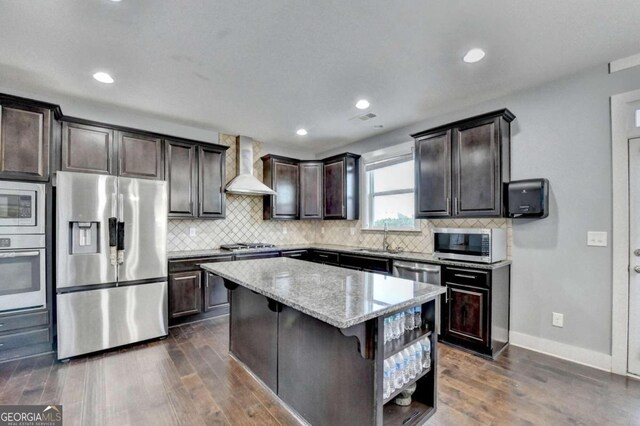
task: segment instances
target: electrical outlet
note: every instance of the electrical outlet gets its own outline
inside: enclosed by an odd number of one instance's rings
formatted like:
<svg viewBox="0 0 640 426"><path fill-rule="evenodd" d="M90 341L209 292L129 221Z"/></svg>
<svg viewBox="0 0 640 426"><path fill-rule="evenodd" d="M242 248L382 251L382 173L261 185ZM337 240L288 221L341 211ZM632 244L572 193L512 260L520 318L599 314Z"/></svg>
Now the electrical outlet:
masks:
<svg viewBox="0 0 640 426"><path fill-rule="evenodd" d="M324 234L325 232L324 227L321 227L321 234Z"/></svg>
<svg viewBox="0 0 640 426"><path fill-rule="evenodd" d="M191 237L195 237L197 235L197 231L195 227L190 227L189 230L189 236Z"/></svg>
<svg viewBox="0 0 640 426"><path fill-rule="evenodd" d="M287 232L287 227L285 226L283 226L283 234L285 234L286 236Z"/></svg>
<svg viewBox="0 0 640 426"><path fill-rule="evenodd" d="M587 245L590 246L607 247L607 232L588 231L587 240Z"/></svg>
<svg viewBox="0 0 640 426"><path fill-rule="evenodd" d="M552 314L552 325L556 327L563 327L563 323L564 317L562 313L558 313L554 312Z"/></svg>
<svg viewBox="0 0 640 426"><path fill-rule="evenodd" d="M356 232L356 228L355 227L351 227L350 230L350 235L353 236L354 236Z"/></svg>

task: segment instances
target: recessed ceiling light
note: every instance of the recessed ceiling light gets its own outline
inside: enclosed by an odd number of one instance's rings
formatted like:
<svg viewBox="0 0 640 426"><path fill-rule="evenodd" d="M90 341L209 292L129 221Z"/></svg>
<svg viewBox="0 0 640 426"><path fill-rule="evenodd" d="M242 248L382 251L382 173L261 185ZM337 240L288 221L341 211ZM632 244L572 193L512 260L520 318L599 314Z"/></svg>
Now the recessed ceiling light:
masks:
<svg viewBox="0 0 640 426"><path fill-rule="evenodd" d="M363 99L359 100L358 100L356 104L355 103L356 108L363 110L369 108L370 104L367 100Z"/></svg>
<svg viewBox="0 0 640 426"><path fill-rule="evenodd" d="M119 2L122 0L110 0L113 2Z"/></svg>
<svg viewBox="0 0 640 426"><path fill-rule="evenodd" d="M297 135L304 136L308 134L307 130L302 128L296 131Z"/></svg>
<svg viewBox="0 0 640 426"><path fill-rule="evenodd" d="M110 84L114 82L114 80L108 73L104 72L97 72L93 74L93 78L101 83Z"/></svg>
<svg viewBox="0 0 640 426"><path fill-rule="evenodd" d="M473 63L477 62L481 60L485 57L485 52L481 49L477 48L473 48L466 53L463 58L463 61L467 63Z"/></svg>

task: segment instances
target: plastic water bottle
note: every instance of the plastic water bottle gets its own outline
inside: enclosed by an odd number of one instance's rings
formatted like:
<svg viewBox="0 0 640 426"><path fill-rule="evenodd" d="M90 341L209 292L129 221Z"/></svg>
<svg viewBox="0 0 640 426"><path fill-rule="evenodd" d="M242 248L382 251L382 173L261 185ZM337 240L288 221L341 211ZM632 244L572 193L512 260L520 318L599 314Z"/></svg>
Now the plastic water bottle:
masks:
<svg viewBox="0 0 640 426"><path fill-rule="evenodd" d="M423 368L423 362L422 345L418 342L412 346L413 350L414 350L416 362L415 361L416 371L416 375L420 374Z"/></svg>
<svg viewBox="0 0 640 426"><path fill-rule="evenodd" d="M415 307L414 308L414 327L419 330L422 326L421 306L419 305Z"/></svg>
<svg viewBox="0 0 640 426"><path fill-rule="evenodd" d="M421 341L422 349L423 356L422 365L424 369L430 368L431 360L431 343L429 339L430 338L426 338Z"/></svg>
<svg viewBox="0 0 640 426"><path fill-rule="evenodd" d="M398 315L398 321L396 333L396 338L401 338L404 333L405 315L403 311L396 315Z"/></svg>
<svg viewBox="0 0 640 426"><path fill-rule="evenodd" d="M384 320L384 343L386 343L390 341L391 322L391 318L389 317L385 317Z"/></svg>
<svg viewBox="0 0 640 426"><path fill-rule="evenodd" d="M405 315L405 330L409 331L414 329L414 318L415 320L414 312L413 308L409 308L406 312Z"/></svg>
<svg viewBox="0 0 640 426"><path fill-rule="evenodd" d="M399 389L404 385L404 374L403 370L404 366L404 360L401 354L397 353L392 359L395 364L395 376L394 387L393 385L394 390Z"/></svg>
<svg viewBox="0 0 640 426"><path fill-rule="evenodd" d="M384 399L388 398L390 394L389 390L390 386L391 370L391 362L390 364L388 360L385 360L384 363L383 384L383 397Z"/></svg>
<svg viewBox="0 0 640 426"><path fill-rule="evenodd" d="M408 349L404 349L402 352L403 360L404 358L403 380L403 384L405 384L410 381L412 372L411 355L410 351Z"/></svg>
<svg viewBox="0 0 640 426"><path fill-rule="evenodd" d="M396 376L396 366L395 362L392 358L388 358L384 363L388 363L389 369L389 379L385 388L386 395L385 398L389 397L390 394L395 390Z"/></svg>

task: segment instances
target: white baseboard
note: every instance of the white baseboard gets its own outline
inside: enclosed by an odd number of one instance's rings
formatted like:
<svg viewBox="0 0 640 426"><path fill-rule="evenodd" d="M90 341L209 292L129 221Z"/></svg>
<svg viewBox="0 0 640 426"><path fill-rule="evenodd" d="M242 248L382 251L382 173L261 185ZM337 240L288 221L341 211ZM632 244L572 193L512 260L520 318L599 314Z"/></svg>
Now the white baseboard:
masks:
<svg viewBox="0 0 640 426"><path fill-rule="evenodd" d="M612 363L612 359L611 355L550 340L517 332L510 331L509 335L511 345L520 347L555 357L608 372L611 372Z"/></svg>

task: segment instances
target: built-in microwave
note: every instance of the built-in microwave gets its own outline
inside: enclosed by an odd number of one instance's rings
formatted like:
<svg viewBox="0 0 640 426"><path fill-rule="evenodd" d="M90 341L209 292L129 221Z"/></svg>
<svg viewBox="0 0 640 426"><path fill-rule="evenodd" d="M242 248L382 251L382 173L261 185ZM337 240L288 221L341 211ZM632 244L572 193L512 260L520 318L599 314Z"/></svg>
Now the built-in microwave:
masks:
<svg viewBox="0 0 640 426"><path fill-rule="evenodd" d="M0 181L0 234L5 235L28 234L45 234L45 188L43 184L9 181Z"/></svg>
<svg viewBox="0 0 640 426"><path fill-rule="evenodd" d="M480 229L472 228L437 228L433 230L433 252L435 257L441 259L449 259L483 263L495 263L506 259L507 255L507 237L505 229L493 228L484 228Z"/></svg>

